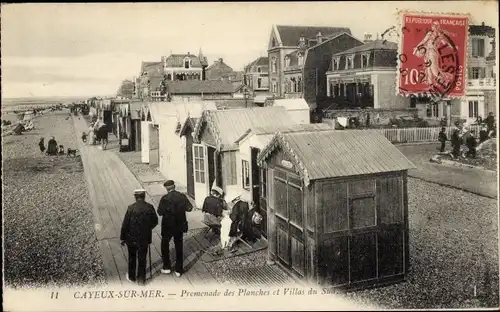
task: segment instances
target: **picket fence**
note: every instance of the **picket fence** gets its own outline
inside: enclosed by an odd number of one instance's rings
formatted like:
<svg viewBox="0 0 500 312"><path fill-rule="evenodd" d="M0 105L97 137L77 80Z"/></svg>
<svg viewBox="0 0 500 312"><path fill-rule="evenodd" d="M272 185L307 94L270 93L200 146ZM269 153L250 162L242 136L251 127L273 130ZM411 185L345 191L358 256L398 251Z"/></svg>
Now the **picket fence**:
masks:
<svg viewBox="0 0 500 312"><path fill-rule="evenodd" d="M405 128L383 129L370 129L367 131L378 131L382 134L389 140L393 143L405 143L428 142L437 142L438 140L439 132L441 131L441 127L428 127L424 128ZM479 133L480 127L478 124L469 126L471 132ZM446 134L449 140L451 137L453 127L446 127Z"/></svg>

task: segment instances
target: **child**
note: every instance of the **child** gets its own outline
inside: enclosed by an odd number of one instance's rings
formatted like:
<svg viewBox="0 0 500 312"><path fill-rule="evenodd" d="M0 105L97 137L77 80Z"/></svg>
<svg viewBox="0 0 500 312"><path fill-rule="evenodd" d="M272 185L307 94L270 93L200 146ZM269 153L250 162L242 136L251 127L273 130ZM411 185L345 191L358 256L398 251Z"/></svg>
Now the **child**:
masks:
<svg viewBox="0 0 500 312"><path fill-rule="evenodd" d="M438 139L441 143L440 151L441 153L444 152L445 148L445 144L447 140L446 132L446 128L444 126L439 133Z"/></svg>
<svg viewBox="0 0 500 312"><path fill-rule="evenodd" d="M87 134L86 132L82 132L82 134L81 138L83 143L86 143L87 141Z"/></svg>

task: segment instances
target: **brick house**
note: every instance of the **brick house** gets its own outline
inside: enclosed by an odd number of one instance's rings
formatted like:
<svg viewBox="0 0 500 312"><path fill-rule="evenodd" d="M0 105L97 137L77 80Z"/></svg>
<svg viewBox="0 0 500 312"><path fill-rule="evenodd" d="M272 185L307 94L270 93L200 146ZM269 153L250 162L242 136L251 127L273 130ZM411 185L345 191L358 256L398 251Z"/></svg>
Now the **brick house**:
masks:
<svg viewBox="0 0 500 312"><path fill-rule="evenodd" d="M283 97L285 88L284 81L285 56L298 50L300 44L304 44L308 47L312 47L316 44L317 36L320 32L324 39L344 32L351 35L350 29L343 27L322 27L300 26L293 26L273 25L270 36L268 47L269 75L270 91L278 97Z"/></svg>
<svg viewBox="0 0 500 312"><path fill-rule="evenodd" d="M244 70L244 84L250 88L254 93L255 96L262 93L268 93L269 89L269 71L268 73L269 65L269 61L268 57L259 57L246 66Z"/></svg>
<svg viewBox="0 0 500 312"><path fill-rule="evenodd" d="M206 69L206 80L220 80L239 81L243 81L243 73L240 71L234 71L230 66L225 63L222 58L220 58L216 61Z"/></svg>
<svg viewBox="0 0 500 312"><path fill-rule="evenodd" d="M363 44L362 42L352 36L349 28L325 27L279 26L274 26L271 33L269 48L270 90L276 97L287 98L304 98L312 109L320 106L326 96L326 73L330 67L331 55Z"/></svg>

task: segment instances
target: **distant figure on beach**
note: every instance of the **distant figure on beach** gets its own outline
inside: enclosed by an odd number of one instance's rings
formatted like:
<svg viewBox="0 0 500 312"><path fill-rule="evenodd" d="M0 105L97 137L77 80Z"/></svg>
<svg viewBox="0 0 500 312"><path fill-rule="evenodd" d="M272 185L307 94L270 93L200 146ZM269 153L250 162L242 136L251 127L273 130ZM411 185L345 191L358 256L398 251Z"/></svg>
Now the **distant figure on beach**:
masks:
<svg viewBox="0 0 500 312"><path fill-rule="evenodd" d="M145 201L145 195L146 191L144 189L134 190L134 196L136 201L132 205L128 206L122 225L120 237L122 245L126 244L128 251L128 272L126 275L127 280L131 282L139 282L139 284L145 284L146 277L147 255L148 248L152 241L152 230L158 225L158 218L153 206Z"/></svg>
<svg viewBox="0 0 500 312"><path fill-rule="evenodd" d="M60 155L64 155L65 153L64 147L63 145L59 145L59 150L58 154Z"/></svg>
<svg viewBox="0 0 500 312"><path fill-rule="evenodd" d="M175 273L178 278L183 274L183 236L188 230L188 225L186 213L191 211L193 207L187 197L182 193L176 191L174 180L168 180L163 184L167 191L167 194L162 197L158 206L158 215L162 216L162 222L161 233L162 239L161 246L161 250L163 262L163 267L160 273L167 274L171 273L170 247L170 242L173 237L176 255L175 268Z"/></svg>
<svg viewBox="0 0 500 312"><path fill-rule="evenodd" d="M47 155L54 156L58 154L58 146L57 141L56 141L54 136L52 136L50 140L48 142L47 151Z"/></svg>
<svg viewBox="0 0 500 312"><path fill-rule="evenodd" d="M45 147L44 138L42 138L44 137L40 138L40 140L38 144L41 152L44 153L46 148Z"/></svg>

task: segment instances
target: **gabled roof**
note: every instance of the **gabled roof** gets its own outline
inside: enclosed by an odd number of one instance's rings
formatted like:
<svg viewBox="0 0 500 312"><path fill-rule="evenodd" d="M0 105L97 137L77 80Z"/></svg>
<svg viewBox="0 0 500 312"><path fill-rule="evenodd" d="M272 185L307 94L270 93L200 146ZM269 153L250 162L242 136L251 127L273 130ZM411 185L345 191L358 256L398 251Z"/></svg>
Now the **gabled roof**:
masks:
<svg viewBox="0 0 500 312"><path fill-rule="evenodd" d="M271 141L258 156L258 162L262 163L268 159L276 149L282 149L293 162L306 186L313 180L329 178L353 176L399 171L416 168L395 146L380 133L363 130L330 130L332 131L286 133L277 133Z"/></svg>
<svg viewBox="0 0 500 312"><path fill-rule="evenodd" d="M147 72L148 73L148 77L157 76L163 76L163 66L162 62L143 62L141 68L141 73Z"/></svg>
<svg viewBox="0 0 500 312"><path fill-rule="evenodd" d="M302 36L308 39L315 39L318 32L321 32L322 36L330 36L339 33L345 32L351 34L350 28L346 27L329 27L307 26L291 26L277 25L276 28L279 33L283 46L297 46L300 38Z"/></svg>
<svg viewBox="0 0 500 312"><path fill-rule="evenodd" d="M397 43L392 42L385 40L377 39L359 46L355 47L339 53L335 54L336 55L342 55L351 54L376 50L397 50L398 48Z"/></svg>
<svg viewBox="0 0 500 312"><path fill-rule="evenodd" d="M254 66L259 67L264 67L268 68L269 64L269 58L267 57L259 57L253 61L245 67L245 72L249 72ZM262 71L265 72L267 71Z"/></svg>
<svg viewBox="0 0 500 312"><path fill-rule="evenodd" d="M183 68L184 66L184 60L186 57L190 59L192 63L191 64L191 68L201 68L202 64L198 57L198 56L191 54L172 54L166 58L165 61L166 67L179 67Z"/></svg>
<svg viewBox="0 0 500 312"><path fill-rule="evenodd" d="M172 94L201 94L203 93L208 95L211 94L230 94L234 92L234 87L231 81L211 80L186 80L184 81L167 81L167 91Z"/></svg>
<svg viewBox="0 0 500 312"><path fill-rule="evenodd" d="M143 61L141 65L141 73L151 68L155 68L161 65L162 66L163 66L161 62L145 62Z"/></svg>
<svg viewBox="0 0 500 312"><path fill-rule="evenodd" d="M222 70L230 72L234 71L233 70L230 66L223 62L224 61L220 59L216 61L214 61L214 63L212 65L208 66L209 67L205 70L213 70L215 69Z"/></svg>
<svg viewBox="0 0 500 312"><path fill-rule="evenodd" d="M266 135L272 136L278 132L283 133L289 133L309 131L321 131L332 130L331 126L325 123L316 123L314 124L292 124L285 126L259 126L249 129L238 139L234 142L239 144L252 135Z"/></svg>
<svg viewBox="0 0 500 312"><path fill-rule="evenodd" d="M224 99L214 100L215 103L218 110L229 109L245 108L250 107L255 107L254 103L252 99L247 99L247 100L239 98L235 98L231 99Z"/></svg>
<svg viewBox="0 0 500 312"><path fill-rule="evenodd" d="M184 136L189 125L193 130L194 129L198 119L200 118L187 117L183 123L179 131L179 136Z"/></svg>
<svg viewBox="0 0 500 312"><path fill-rule="evenodd" d="M192 101L188 102L180 101L175 101L171 102L148 102L146 109L147 109L146 114L150 112L151 118L153 123L158 124L165 123L165 117L175 117L178 123L183 123L187 117L193 117L197 118L201 116L202 112L207 109L216 109L215 103L211 101Z"/></svg>
<svg viewBox="0 0 500 312"><path fill-rule="evenodd" d="M268 126L272 125L279 126L284 126L294 124L290 116L283 107L254 107L254 108L219 110L208 110L203 112L202 116L198 121L194 130L193 137L197 142L200 138L202 128L208 127L208 131L212 133L217 145L217 150L228 150L237 149L236 140L240 138L248 129L258 126Z"/></svg>

